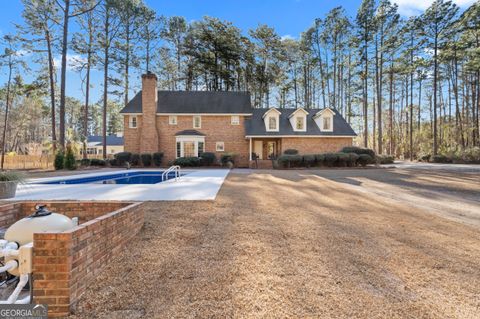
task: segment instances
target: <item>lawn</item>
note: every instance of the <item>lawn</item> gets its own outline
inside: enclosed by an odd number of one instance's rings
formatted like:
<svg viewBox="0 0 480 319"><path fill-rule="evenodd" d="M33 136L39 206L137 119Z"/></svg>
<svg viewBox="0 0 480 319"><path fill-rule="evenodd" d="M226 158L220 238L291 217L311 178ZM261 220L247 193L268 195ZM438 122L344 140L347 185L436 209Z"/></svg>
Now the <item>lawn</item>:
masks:
<svg viewBox="0 0 480 319"><path fill-rule="evenodd" d="M396 169L366 170L278 171L233 171L226 180L215 201L197 202L148 202L145 226L138 239L131 243L123 256L110 263L80 301L74 318L223 318L227 317L248 318L256 317L285 318L475 318L480 312L480 184L479 173Z"/></svg>

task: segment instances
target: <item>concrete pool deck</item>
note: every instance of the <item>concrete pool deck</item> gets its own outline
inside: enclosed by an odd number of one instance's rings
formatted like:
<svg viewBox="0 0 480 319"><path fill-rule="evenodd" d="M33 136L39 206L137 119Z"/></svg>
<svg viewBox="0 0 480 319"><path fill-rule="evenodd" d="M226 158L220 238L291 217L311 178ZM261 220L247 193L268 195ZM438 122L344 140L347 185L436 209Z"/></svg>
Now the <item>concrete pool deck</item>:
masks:
<svg viewBox="0 0 480 319"><path fill-rule="evenodd" d="M24 200L94 200L149 201L188 200L214 200L227 175L230 171L226 169L182 170L182 173L187 173L176 181L173 179L157 184L41 184L37 183L59 180L65 180L123 173L132 173L138 171L147 171L141 169L135 169L131 170L124 170L112 172L99 172L84 174L79 174L67 176L30 179L27 184L18 186L16 197L11 199L15 201ZM148 171L163 171L163 169L153 170Z"/></svg>

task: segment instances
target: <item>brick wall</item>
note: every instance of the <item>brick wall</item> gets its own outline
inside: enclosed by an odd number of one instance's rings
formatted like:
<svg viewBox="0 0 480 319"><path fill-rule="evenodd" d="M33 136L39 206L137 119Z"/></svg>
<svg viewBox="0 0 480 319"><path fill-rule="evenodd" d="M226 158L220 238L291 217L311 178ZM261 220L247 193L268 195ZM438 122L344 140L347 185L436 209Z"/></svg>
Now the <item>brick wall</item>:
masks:
<svg viewBox="0 0 480 319"><path fill-rule="evenodd" d="M156 126L157 100L158 100L157 87L157 76L151 73L142 75L142 120L143 124L141 128L140 137L140 153L152 153L158 151L158 134Z"/></svg>
<svg viewBox="0 0 480 319"><path fill-rule="evenodd" d="M142 127L143 125L142 120L142 116L140 115L137 116L137 128L129 128L129 117L132 115L124 115L124 150L129 152L136 153L140 153L140 137L142 133Z"/></svg>
<svg viewBox="0 0 480 319"><path fill-rule="evenodd" d="M97 276L112 258L122 254L126 245L138 232L142 228L144 221L143 203L107 202L50 202L46 204L49 210L64 214L70 217L78 217L81 224L73 229L63 232L34 234L33 280L34 303L47 303L49 307L49 316L56 317L68 315L75 308L78 301L88 285L95 280ZM13 214L19 218L32 213L35 203L27 202L0 206L0 216L9 216Z"/></svg>
<svg viewBox="0 0 480 319"><path fill-rule="evenodd" d="M310 154L330 152L338 152L342 148L346 146L351 146L354 138L329 138L322 137L316 138L300 138L282 138L281 144L282 148L282 152L287 149L295 149L299 151L299 154Z"/></svg>
<svg viewBox="0 0 480 319"><path fill-rule="evenodd" d="M205 138L205 152L211 152L215 153L218 160L223 153L234 153L239 155L238 162L238 166L248 166L249 141L245 139L244 116L240 116L240 125L231 125L231 116L201 116L201 128L196 130L206 135ZM159 148L164 154L164 163L168 164L176 159L176 133L183 130L193 130L193 116L186 116L177 116L177 125L169 125L168 116L157 116L157 125L159 132ZM225 152L216 152L216 142L224 142Z"/></svg>

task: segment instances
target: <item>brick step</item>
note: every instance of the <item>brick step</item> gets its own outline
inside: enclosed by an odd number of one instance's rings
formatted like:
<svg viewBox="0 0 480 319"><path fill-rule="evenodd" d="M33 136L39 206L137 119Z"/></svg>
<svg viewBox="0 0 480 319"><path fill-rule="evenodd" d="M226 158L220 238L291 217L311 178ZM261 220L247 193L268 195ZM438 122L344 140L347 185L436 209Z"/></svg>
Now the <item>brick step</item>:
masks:
<svg viewBox="0 0 480 319"><path fill-rule="evenodd" d="M250 161L250 168L267 169L273 169L272 161L270 160L258 160L257 162L253 161Z"/></svg>

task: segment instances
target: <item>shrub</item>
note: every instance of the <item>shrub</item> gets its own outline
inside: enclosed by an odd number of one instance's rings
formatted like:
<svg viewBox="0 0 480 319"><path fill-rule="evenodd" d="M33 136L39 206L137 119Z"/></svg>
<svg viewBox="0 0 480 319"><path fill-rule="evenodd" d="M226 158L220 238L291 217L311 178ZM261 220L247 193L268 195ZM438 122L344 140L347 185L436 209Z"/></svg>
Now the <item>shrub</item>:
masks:
<svg viewBox="0 0 480 319"><path fill-rule="evenodd" d="M174 165L178 165L182 167L195 167L200 165L200 159L197 157L179 157L181 158L177 158L173 163Z"/></svg>
<svg viewBox="0 0 480 319"><path fill-rule="evenodd" d="M294 149L286 149L284 152L285 155L298 155L299 151L298 153L298 150Z"/></svg>
<svg viewBox="0 0 480 319"><path fill-rule="evenodd" d="M379 164L393 164L394 162L394 157L389 155L377 155L376 158L376 162Z"/></svg>
<svg viewBox="0 0 480 319"><path fill-rule="evenodd" d="M419 159L421 160L419 161L425 162L429 162L431 158L431 154L422 154L424 155L420 155Z"/></svg>
<svg viewBox="0 0 480 319"><path fill-rule="evenodd" d="M347 166L349 159L349 155L346 153L341 152L336 154L337 156L337 166L342 167L343 167Z"/></svg>
<svg viewBox="0 0 480 319"><path fill-rule="evenodd" d="M54 163L55 170L59 170L64 168L64 162L65 158L63 152L59 151L58 151L55 156Z"/></svg>
<svg viewBox="0 0 480 319"><path fill-rule="evenodd" d="M67 146L64 161L64 167L67 169L71 170L75 170L77 167L75 156L71 147L72 146Z"/></svg>
<svg viewBox="0 0 480 319"><path fill-rule="evenodd" d="M279 165L284 168L298 167L302 165L303 160L303 156L299 155L281 155L280 157L279 155L278 161Z"/></svg>
<svg viewBox="0 0 480 319"><path fill-rule="evenodd" d="M24 184L26 180L26 176L23 172L19 171L0 171L0 182L15 182L20 184Z"/></svg>
<svg viewBox="0 0 480 319"><path fill-rule="evenodd" d="M324 161L326 166L331 167L333 167L337 165L338 156L337 153L325 153L324 156L325 156L325 160Z"/></svg>
<svg viewBox="0 0 480 319"><path fill-rule="evenodd" d="M350 146L346 147L341 148L341 152L346 153L355 153L359 155L365 154L369 155L372 159L375 158L375 151L371 149L366 148L362 148L354 146Z"/></svg>
<svg viewBox="0 0 480 319"><path fill-rule="evenodd" d="M131 156L130 160L130 164L133 166L139 166L140 164L140 154L136 153L132 153Z"/></svg>
<svg viewBox="0 0 480 319"><path fill-rule="evenodd" d="M324 166L325 164L325 154L317 154L315 155L316 163L319 166Z"/></svg>
<svg viewBox="0 0 480 319"><path fill-rule="evenodd" d="M106 162L108 164L111 166L119 166L119 163L117 159L115 158L111 159L107 159Z"/></svg>
<svg viewBox="0 0 480 319"><path fill-rule="evenodd" d="M435 163L451 163L452 161L452 159L444 155L435 155L432 157L432 161Z"/></svg>
<svg viewBox="0 0 480 319"><path fill-rule="evenodd" d="M164 153L162 152L157 152L153 153L153 162L156 167L161 166L164 155Z"/></svg>
<svg viewBox="0 0 480 319"><path fill-rule="evenodd" d="M359 155L355 153L347 153L348 157L347 164L348 167L353 167L357 166L357 162L359 158Z"/></svg>
<svg viewBox="0 0 480 319"><path fill-rule="evenodd" d="M235 165L235 159L236 155L232 153L226 153L221 155L221 159L220 159L222 166L227 166L229 161L230 162Z"/></svg>
<svg viewBox="0 0 480 319"><path fill-rule="evenodd" d="M204 152L200 154L200 165L205 166L209 166L213 165L216 161L216 157L215 153L209 152Z"/></svg>
<svg viewBox="0 0 480 319"><path fill-rule="evenodd" d="M119 152L114 155L114 157L117 161L119 166L121 166L125 165L126 162L131 162L132 153L128 152Z"/></svg>
<svg viewBox="0 0 480 319"><path fill-rule="evenodd" d="M151 166L152 162L152 154L148 153L145 153L141 154L141 161L143 165L143 166L147 167Z"/></svg>
<svg viewBox="0 0 480 319"><path fill-rule="evenodd" d="M359 164L363 167L364 167L369 164L372 164L374 161L373 157L367 154L360 154L358 159L357 162Z"/></svg>
<svg viewBox="0 0 480 319"><path fill-rule="evenodd" d="M310 168L309 167L315 166L316 162L316 158L315 155L304 155L303 158L303 163L306 167Z"/></svg>
<svg viewBox="0 0 480 319"><path fill-rule="evenodd" d="M83 158L82 160L81 158L80 165L85 166L90 166L91 164L91 160L87 158Z"/></svg>
<svg viewBox="0 0 480 319"><path fill-rule="evenodd" d="M101 159L91 159L90 161L90 165L93 166L106 166L106 161Z"/></svg>

